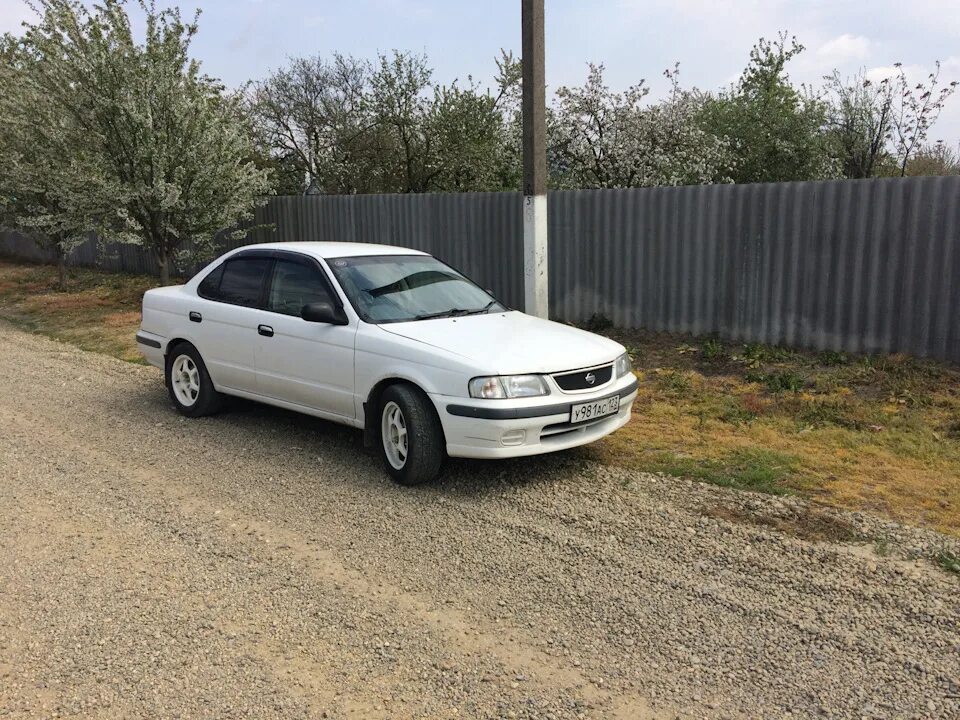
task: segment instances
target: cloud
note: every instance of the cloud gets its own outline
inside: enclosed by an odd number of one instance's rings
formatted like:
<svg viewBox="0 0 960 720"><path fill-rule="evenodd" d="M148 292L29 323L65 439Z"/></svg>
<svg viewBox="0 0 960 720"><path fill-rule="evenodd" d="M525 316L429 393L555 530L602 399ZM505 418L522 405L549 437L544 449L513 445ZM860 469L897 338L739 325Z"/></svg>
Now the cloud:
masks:
<svg viewBox="0 0 960 720"><path fill-rule="evenodd" d="M941 78L946 81L949 82L956 80L960 80L960 56L950 56L941 62Z"/></svg>
<svg viewBox="0 0 960 720"><path fill-rule="evenodd" d="M871 67L866 70L866 78L873 82L877 82L899 76L901 69L911 83L926 81L933 68L918 64L909 64L899 68L894 65ZM960 65L959 58L951 57L941 65L940 82L952 80L948 70L956 65Z"/></svg>
<svg viewBox="0 0 960 720"><path fill-rule="evenodd" d="M861 61L869 56L873 43L866 37L853 35L849 33L844 33L822 44L816 51L817 57L827 63L839 65L852 61Z"/></svg>

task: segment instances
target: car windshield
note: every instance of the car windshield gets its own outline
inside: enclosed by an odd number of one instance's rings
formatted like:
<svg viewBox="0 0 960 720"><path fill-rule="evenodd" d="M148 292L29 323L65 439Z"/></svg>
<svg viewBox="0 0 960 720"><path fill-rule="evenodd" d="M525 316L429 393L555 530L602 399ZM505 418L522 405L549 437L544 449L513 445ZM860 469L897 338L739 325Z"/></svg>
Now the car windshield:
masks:
<svg viewBox="0 0 960 720"><path fill-rule="evenodd" d="M337 258L328 261L333 272L354 308L364 321L372 323L402 322L501 311L507 309L490 295L456 271L432 257L423 255L386 255Z"/></svg>

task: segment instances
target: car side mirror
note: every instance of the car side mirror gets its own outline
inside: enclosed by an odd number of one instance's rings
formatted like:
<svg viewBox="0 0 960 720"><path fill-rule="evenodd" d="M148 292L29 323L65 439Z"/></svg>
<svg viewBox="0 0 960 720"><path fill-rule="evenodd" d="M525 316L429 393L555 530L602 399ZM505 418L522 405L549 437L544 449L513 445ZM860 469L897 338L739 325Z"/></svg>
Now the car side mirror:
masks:
<svg viewBox="0 0 960 720"><path fill-rule="evenodd" d="M348 319L342 308L334 306L331 302L314 302L303 306L301 313L302 319L308 322L324 323L335 325L348 325Z"/></svg>

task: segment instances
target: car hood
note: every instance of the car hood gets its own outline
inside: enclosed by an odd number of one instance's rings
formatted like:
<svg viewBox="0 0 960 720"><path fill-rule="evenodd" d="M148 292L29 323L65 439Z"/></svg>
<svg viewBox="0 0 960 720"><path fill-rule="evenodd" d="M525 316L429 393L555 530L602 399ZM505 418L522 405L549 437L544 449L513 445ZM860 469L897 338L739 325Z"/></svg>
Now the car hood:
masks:
<svg viewBox="0 0 960 720"><path fill-rule="evenodd" d="M384 324L378 326L386 332L435 347L468 360L475 366L478 373L501 374L548 373L594 366L614 360L624 349L619 343L596 334L515 311L510 312Z"/></svg>

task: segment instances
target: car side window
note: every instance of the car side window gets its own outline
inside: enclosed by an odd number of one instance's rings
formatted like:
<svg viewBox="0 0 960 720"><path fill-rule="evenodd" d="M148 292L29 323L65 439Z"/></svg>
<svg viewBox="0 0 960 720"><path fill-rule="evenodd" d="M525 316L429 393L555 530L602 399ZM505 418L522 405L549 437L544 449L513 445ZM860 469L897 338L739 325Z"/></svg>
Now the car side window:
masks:
<svg viewBox="0 0 960 720"><path fill-rule="evenodd" d="M256 257L240 257L226 261L217 293L210 298L224 302L249 307L258 307L264 279L272 261L268 258Z"/></svg>
<svg viewBox="0 0 960 720"><path fill-rule="evenodd" d="M198 286L197 291L200 296L207 299L215 300L219 300L219 288L225 265L226 264L222 263L212 271L202 280Z"/></svg>
<svg viewBox="0 0 960 720"><path fill-rule="evenodd" d="M305 305L317 302L333 302L326 281L321 271L317 267L304 263L280 259L275 264L266 307L268 311L300 317L302 309Z"/></svg>

